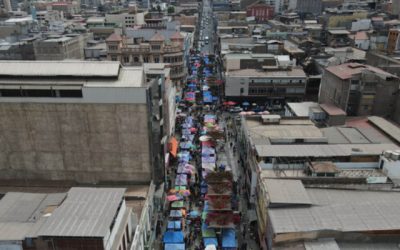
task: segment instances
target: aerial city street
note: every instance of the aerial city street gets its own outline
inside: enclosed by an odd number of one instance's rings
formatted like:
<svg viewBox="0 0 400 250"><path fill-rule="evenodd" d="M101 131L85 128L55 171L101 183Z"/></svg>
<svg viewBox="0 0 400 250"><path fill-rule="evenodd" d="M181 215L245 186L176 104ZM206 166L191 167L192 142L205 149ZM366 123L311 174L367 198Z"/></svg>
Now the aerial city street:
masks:
<svg viewBox="0 0 400 250"><path fill-rule="evenodd" d="M32 0L0 0L0 250L342 250L400 250L400 0L366 1L342 0L111 0L38 1Z"/></svg>

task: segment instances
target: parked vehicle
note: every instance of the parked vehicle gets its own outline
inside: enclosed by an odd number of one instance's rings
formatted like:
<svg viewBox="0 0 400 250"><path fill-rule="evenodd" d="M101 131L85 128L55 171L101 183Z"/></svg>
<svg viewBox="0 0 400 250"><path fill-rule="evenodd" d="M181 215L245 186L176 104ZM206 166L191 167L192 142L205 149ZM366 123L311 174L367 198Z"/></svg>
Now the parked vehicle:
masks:
<svg viewBox="0 0 400 250"><path fill-rule="evenodd" d="M230 109L230 113L238 113L243 111L244 110L240 107L235 107L232 109Z"/></svg>
<svg viewBox="0 0 400 250"><path fill-rule="evenodd" d="M256 106L256 107L251 109L251 111L255 112L259 112L264 111L264 106Z"/></svg>

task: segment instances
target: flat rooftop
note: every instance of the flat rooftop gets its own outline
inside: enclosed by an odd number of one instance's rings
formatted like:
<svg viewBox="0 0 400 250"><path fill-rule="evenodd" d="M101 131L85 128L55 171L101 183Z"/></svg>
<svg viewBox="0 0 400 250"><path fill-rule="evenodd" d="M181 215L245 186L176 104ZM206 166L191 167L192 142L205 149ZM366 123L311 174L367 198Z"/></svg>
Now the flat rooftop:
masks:
<svg viewBox="0 0 400 250"><path fill-rule="evenodd" d="M383 151L388 150L400 150L400 148L394 144L390 143L385 144L346 144L324 145L325 144L317 145L255 145L257 153L260 157L325 157L348 156L376 156L381 155Z"/></svg>
<svg viewBox="0 0 400 250"><path fill-rule="evenodd" d="M117 213L118 208L126 190L122 188L104 188L100 189L94 188L72 188L68 193L64 202L53 212L51 216L42 227L38 234L39 236L80 237L105 237L109 233L111 225Z"/></svg>
<svg viewBox="0 0 400 250"><path fill-rule="evenodd" d="M264 179L263 181L266 187L269 198L270 205L281 205L285 204L287 205L292 204L303 205L307 204L311 204L311 200L302 183L301 180L295 180L273 179Z"/></svg>
<svg viewBox="0 0 400 250"><path fill-rule="evenodd" d="M247 119L245 121L248 132L251 138L263 138L267 139L269 138L273 139L282 138L322 138L324 137L320 130L316 126L312 125L263 125L261 120Z"/></svg>
<svg viewBox="0 0 400 250"><path fill-rule="evenodd" d="M366 232L390 230L400 230L400 213L396 212L400 210L400 193L396 192L362 191L346 190L319 189L305 188L311 200L312 205L309 207L285 208L270 208L268 213L275 234L282 234L300 232L334 231L345 232L363 231Z"/></svg>
<svg viewBox="0 0 400 250"><path fill-rule="evenodd" d="M362 144L371 143L371 141L356 128L352 127L348 127L342 126L340 127L332 127L322 128L320 129L324 136L328 138L328 143L331 144L347 144L351 143L356 144Z"/></svg>
<svg viewBox="0 0 400 250"><path fill-rule="evenodd" d="M50 207L57 207L62 202L67 193L49 194L21 193L13 192L9 192L0 201L0 241L13 240L22 240L26 237L36 237L38 232L48 218L42 216L46 213L49 213L54 209L46 210Z"/></svg>
<svg viewBox="0 0 400 250"><path fill-rule="evenodd" d="M265 72L254 69L240 69L242 70L238 70L226 72L227 76L232 77L244 77L248 76L249 77L270 77L274 78L291 77L306 77L306 75L303 69L293 69L289 71L282 70L270 71L265 71Z"/></svg>
<svg viewBox="0 0 400 250"><path fill-rule="evenodd" d="M309 109L315 107L319 107L319 104L315 102L305 102L297 103L289 102L291 103L287 103L287 106L291 109L289 110L293 111L296 116L301 117L308 117L309 113Z"/></svg>
<svg viewBox="0 0 400 250"><path fill-rule="evenodd" d="M353 127L355 128L363 134L367 139L373 143L394 143L395 141L390 139L384 132L368 121L368 116L360 116L358 117L348 117L346 120L345 125L348 127Z"/></svg>
<svg viewBox="0 0 400 250"><path fill-rule="evenodd" d="M400 128L394 124L381 117L373 116L367 118L369 122L370 122L375 125L375 126L386 134L391 138L393 139L398 143L400 143Z"/></svg>

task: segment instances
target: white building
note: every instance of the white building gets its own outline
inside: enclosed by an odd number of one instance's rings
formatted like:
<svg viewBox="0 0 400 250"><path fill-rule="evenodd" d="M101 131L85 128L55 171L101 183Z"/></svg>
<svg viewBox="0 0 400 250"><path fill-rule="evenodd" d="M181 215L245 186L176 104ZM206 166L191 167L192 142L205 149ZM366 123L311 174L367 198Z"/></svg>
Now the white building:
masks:
<svg viewBox="0 0 400 250"><path fill-rule="evenodd" d="M284 5L285 1L283 0L266 0L265 3L270 6L275 7L275 12L273 13L277 14L280 13L284 11Z"/></svg>

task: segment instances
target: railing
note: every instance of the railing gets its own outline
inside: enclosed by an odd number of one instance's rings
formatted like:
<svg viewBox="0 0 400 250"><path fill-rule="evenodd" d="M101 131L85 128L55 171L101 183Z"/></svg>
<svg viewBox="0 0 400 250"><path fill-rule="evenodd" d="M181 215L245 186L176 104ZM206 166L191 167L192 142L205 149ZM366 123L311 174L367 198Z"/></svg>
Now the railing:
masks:
<svg viewBox="0 0 400 250"><path fill-rule="evenodd" d="M180 47L176 46L178 47L164 47L164 52L180 52L181 51Z"/></svg>
<svg viewBox="0 0 400 250"><path fill-rule="evenodd" d="M186 72L181 72L183 73L171 74L171 78L177 78L181 77L186 76Z"/></svg>
<svg viewBox="0 0 400 250"><path fill-rule="evenodd" d="M136 52L140 53L143 52L148 52L151 50L148 48L122 48L122 52Z"/></svg>
<svg viewBox="0 0 400 250"><path fill-rule="evenodd" d="M133 66L141 66L142 64L142 62L131 62L130 65Z"/></svg>
<svg viewBox="0 0 400 250"><path fill-rule="evenodd" d="M181 62L176 62L170 63L170 66L177 66L185 64L184 63L184 61L179 61Z"/></svg>

